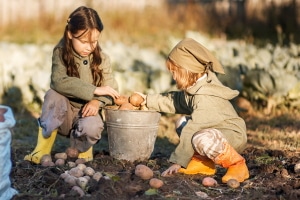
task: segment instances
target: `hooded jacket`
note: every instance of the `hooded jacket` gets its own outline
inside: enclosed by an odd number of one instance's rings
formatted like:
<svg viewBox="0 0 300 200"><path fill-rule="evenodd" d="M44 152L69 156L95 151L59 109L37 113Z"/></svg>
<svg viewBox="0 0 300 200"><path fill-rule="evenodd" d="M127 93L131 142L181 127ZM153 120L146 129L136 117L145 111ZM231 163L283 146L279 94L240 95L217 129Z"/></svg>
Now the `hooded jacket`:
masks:
<svg viewBox="0 0 300 200"><path fill-rule="evenodd" d="M82 57L74 51L73 52L76 64L77 64L80 78L68 76L67 73L67 69L64 64L61 58L61 54L63 41L59 41L61 42L55 47L53 51L52 62L52 67L51 80L50 87L59 93L65 96L69 99L71 104L75 107L80 108L85 104L91 100L95 99L100 101L100 107L112 104L112 98L109 96L98 96L94 94L96 87L93 83L92 72L91 74L90 65L91 60L90 56ZM113 76L109 58L107 55L102 52L101 53L102 62L98 68L102 69L103 77L103 81L102 86L109 86L118 91L118 86L116 81Z"/></svg>
<svg viewBox="0 0 300 200"><path fill-rule="evenodd" d="M182 130L180 137L180 141L174 152L171 155L169 162L176 163L186 168L194 153L194 150L192 144L192 138L195 133L206 128L214 128L221 131L230 144L232 146L239 152L243 151L247 142L246 127L244 120L238 116L230 101L232 99L238 95L238 91L230 89L231 88L225 86L221 83L213 72L208 71L208 75L206 78L199 81L192 87L185 91L175 91L159 94L147 95L147 108L161 112L170 113L185 114L191 116L191 120L189 120Z"/></svg>

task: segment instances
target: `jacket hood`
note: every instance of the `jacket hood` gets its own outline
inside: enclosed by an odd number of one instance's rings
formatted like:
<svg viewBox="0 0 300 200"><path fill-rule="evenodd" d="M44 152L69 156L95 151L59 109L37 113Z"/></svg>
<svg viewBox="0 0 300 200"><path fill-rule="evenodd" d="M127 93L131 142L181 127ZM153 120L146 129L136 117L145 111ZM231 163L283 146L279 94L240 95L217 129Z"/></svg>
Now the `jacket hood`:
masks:
<svg viewBox="0 0 300 200"><path fill-rule="evenodd" d="M208 73L210 73L208 77L198 82L193 86L185 91L188 92L186 93L193 95L206 95L219 97L228 100L230 100L238 96L239 92L223 85L218 79L214 73L210 72Z"/></svg>

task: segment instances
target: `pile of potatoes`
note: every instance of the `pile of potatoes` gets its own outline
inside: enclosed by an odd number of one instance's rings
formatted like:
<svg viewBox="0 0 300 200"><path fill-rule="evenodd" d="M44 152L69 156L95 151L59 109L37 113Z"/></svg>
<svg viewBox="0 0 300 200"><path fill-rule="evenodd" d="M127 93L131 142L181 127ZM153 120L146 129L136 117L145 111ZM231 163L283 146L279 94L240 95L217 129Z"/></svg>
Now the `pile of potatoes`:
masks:
<svg viewBox="0 0 300 200"><path fill-rule="evenodd" d="M71 162L69 162L68 165L71 166L70 170L66 171L60 175L60 179L61 177L65 182L71 186L72 186L72 190L76 191L80 196L81 197L85 195L85 190L87 185L91 178L97 181L99 181L103 176L101 172L96 172L93 168L89 167L88 167L84 164L78 164Z"/></svg>
<svg viewBox="0 0 300 200"><path fill-rule="evenodd" d="M114 100L115 104L117 105L119 110L143 110L143 108L144 108L142 104L144 101L145 100L140 94L136 93L132 93L129 97L125 95L122 95L118 98Z"/></svg>
<svg viewBox="0 0 300 200"><path fill-rule="evenodd" d="M65 165L67 158L74 159L76 159L75 164L81 164L87 162L87 160L79 158L77 160L77 158L79 154L78 150L74 148L69 147L66 151L66 152L57 153L54 155L55 161L56 162L53 162L51 156L48 154L42 156L41 161L41 165L45 167L52 166L61 166Z"/></svg>

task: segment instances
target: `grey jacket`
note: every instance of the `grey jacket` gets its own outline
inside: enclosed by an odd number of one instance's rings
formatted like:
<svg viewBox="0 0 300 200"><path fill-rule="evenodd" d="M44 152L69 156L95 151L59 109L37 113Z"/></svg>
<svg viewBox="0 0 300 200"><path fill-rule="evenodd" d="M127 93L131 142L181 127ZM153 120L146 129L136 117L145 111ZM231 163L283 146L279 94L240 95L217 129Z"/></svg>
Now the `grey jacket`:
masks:
<svg viewBox="0 0 300 200"><path fill-rule="evenodd" d="M174 152L171 155L170 162L176 163L186 168L194 153L191 141L194 134L198 131L208 128L214 128L220 130L224 135L228 141L237 151L241 152L245 147L247 141L246 128L244 120L238 116L230 101L232 99L238 95L238 91L230 89L222 84L218 79L215 74L209 71L208 78L212 81L207 83L207 78L199 81L192 87L185 91L175 91L162 94L147 95L147 108L161 112L191 115L191 119L182 130L180 137L180 141Z"/></svg>
<svg viewBox="0 0 300 200"><path fill-rule="evenodd" d="M93 82L92 74L90 68L90 57L82 57L74 52L75 62L77 63L79 72L80 78L75 77L71 77L67 75L67 70L61 59L62 41L53 49L52 64L52 70L50 87L54 90L68 98L73 106L80 108L89 101L93 99L99 100L101 107L112 104L112 98L109 96L98 96L94 95L94 93L96 86L92 84ZM102 62L99 68L103 69L103 74L104 80L102 86L109 86L118 91L118 86L116 81L113 76L109 58L109 57L101 51Z"/></svg>

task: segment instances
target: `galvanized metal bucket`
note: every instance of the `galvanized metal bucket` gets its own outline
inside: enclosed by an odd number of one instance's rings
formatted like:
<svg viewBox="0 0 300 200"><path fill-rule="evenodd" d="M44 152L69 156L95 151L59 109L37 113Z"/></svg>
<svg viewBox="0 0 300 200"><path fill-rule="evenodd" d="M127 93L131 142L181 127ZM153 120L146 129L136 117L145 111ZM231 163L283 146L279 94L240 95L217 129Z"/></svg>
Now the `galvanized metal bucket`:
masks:
<svg viewBox="0 0 300 200"><path fill-rule="evenodd" d="M105 122L106 120L109 148L110 155L115 158L121 160L127 160L132 162L139 160L144 160L150 158L152 152L153 152L158 130L159 122L161 114L155 111L128 110L120 110L109 108L105 108Z"/></svg>

